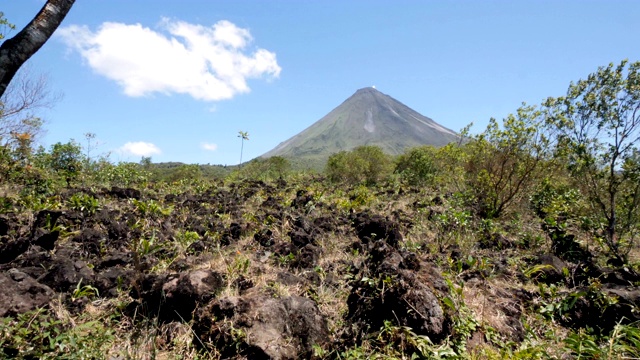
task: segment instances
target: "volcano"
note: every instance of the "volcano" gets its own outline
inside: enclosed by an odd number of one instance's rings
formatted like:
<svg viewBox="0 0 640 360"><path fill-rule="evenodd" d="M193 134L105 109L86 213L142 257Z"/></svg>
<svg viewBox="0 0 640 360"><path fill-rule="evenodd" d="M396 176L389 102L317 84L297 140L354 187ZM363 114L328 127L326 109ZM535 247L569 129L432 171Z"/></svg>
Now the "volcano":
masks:
<svg viewBox="0 0 640 360"><path fill-rule="evenodd" d="M459 139L458 134L410 108L399 101L371 87L358 90L340 105L306 129L280 144L260 157L264 158L279 156L291 159L295 162L306 161L316 164L327 159L331 154L341 151L349 151L358 146L367 145L379 146L386 154L398 155L413 147L425 145L442 146Z"/></svg>

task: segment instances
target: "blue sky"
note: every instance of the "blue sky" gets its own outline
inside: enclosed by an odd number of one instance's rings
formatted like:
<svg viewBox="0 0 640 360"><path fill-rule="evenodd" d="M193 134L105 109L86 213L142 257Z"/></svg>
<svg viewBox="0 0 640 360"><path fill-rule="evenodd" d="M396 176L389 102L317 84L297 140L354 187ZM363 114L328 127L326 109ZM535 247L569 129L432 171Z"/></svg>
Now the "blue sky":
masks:
<svg viewBox="0 0 640 360"><path fill-rule="evenodd" d="M188 163L237 164L240 156L239 130L249 132L250 141L245 142L243 160L257 157L317 121L360 88L372 86L455 131L474 121L473 133L481 131L491 117L502 118L523 103L537 104L546 97L563 95L569 83L585 77L600 66L626 59L639 61L640 1L355 1L274 1L78 0L57 33L29 62L30 72L47 74L51 89L65 94L55 107L40 114L46 121L46 134L40 139L44 146L73 138L84 144L84 133L95 133L100 144L93 154L111 152L112 161L139 161L142 155L151 156L154 162L177 161ZM21 29L41 8L43 0L0 0L0 11Z"/></svg>

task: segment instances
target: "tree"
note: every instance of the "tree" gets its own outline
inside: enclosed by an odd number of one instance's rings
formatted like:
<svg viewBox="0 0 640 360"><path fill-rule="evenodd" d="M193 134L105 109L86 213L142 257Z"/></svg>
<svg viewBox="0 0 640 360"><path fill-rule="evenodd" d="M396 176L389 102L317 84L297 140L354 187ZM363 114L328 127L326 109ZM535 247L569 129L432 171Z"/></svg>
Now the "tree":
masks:
<svg viewBox="0 0 640 360"><path fill-rule="evenodd" d="M492 118L486 130L481 134L473 138L466 146L468 153L466 165L466 180L468 187L472 194L479 215L485 218L494 218L499 216L511 205L517 200L523 198L525 193L536 178L540 167L548 157L549 140L545 133L543 126L544 122L543 114L537 107L522 105L516 113L508 115L503 121L502 127Z"/></svg>
<svg viewBox="0 0 640 360"><path fill-rule="evenodd" d="M34 139L41 131L43 122L35 113L38 109L51 108L56 101L61 97L57 94L50 93L46 75L34 76L28 66L23 67L0 98L0 140L2 144L8 143L11 139L11 133L28 134Z"/></svg>
<svg viewBox="0 0 640 360"><path fill-rule="evenodd" d="M83 162L82 148L78 143L72 140L64 144L59 142L51 146L50 155L50 168L65 178L68 186L70 185L71 180L74 180L80 174Z"/></svg>
<svg viewBox="0 0 640 360"><path fill-rule="evenodd" d="M241 168L242 166L242 162L243 148L243 144L245 140L249 141L249 136L248 132L239 131L238 137L241 138L241 147L240 162L239 164Z"/></svg>
<svg viewBox="0 0 640 360"><path fill-rule="evenodd" d="M625 261L634 239L638 222L639 192L638 181L640 174L638 147L640 140L640 61L630 64L625 60L616 66L612 63L589 75L586 80L581 80L570 85L566 96L546 99L545 105L549 107L548 122L557 132L559 153L567 158L569 170L580 189L587 197L594 211L594 221L597 225L596 232L605 242L612 254L621 261ZM624 235L629 237L623 241Z"/></svg>
<svg viewBox="0 0 640 360"><path fill-rule="evenodd" d="M17 34L12 38L5 41L0 46L0 98L4 94L8 86L22 65L34 54L38 51L51 36L65 18L75 1L76 0L48 0L35 17Z"/></svg>

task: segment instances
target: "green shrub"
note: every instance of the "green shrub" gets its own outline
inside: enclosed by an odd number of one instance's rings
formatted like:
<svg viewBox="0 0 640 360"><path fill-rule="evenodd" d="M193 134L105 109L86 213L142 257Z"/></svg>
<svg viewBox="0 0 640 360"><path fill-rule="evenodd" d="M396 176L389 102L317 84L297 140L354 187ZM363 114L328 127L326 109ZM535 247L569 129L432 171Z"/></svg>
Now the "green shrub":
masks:
<svg viewBox="0 0 640 360"><path fill-rule="evenodd" d="M342 151L331 156L328 160L325 171L330 181L340 183L373 185L388 177L392 171L392 163L388 155L384 154L381 148L374 146L360 146L349 152Z"/></svg>
<svg viewBox="0 0 640 360"><path fill-rule="evenodd" d="M114 186L121 186L125 187L138 186L144 186L148 181L150 176L149 172L144 170L143 166L137 163L123 162L115 165L106 161L101 161L96 164L97 170L95 175L96 181Z"/></svg>
<svg viewBox="0 0 640 360"><path fill-rule="evenodd" d="M247 163L243 164L242 168L233 173L231 177L247 179L246 178L261 180L273 180L287 176L290 172L292 166L289 160L280 156L274 156L265 159L259 158L254 159Z"/></svg>
<svg viewBox="0 0 640 360"><path fill-rule="evenodd" d="M406 152L398 157L396 161L395 172L399 174L403 180L412 185L425 185L433 183L437 169L434 160L436 149L431 146L423 146L410 149Z"/></svg>
<svg viewBox="0 0 640 360"><path fill-rule="evenodd" d="M72 140L71 140L65 144L59 142L51 145L51 150L49 154L49 167L68 182L67 184L76 179L82 170L83 159L82 150L79 144Z"/></svg>
<svg viewBox="0 0 640 360"><path fill-rule="evenodd" d="M86 216L95 214L100 209L100 205L99 200L88 194L80 193L75 193L69 200L68 205L71 209L82 212Z"/></svg>
<svg viewBox="0 0 640 360"><path fill-rule="evenodd" d="M507 209L527 196L532 184L539 178L546 161L549 157L549 142L542 129L542 112L535 107L523 105L515 114L507 115L500 127L496 120L492 119L484 132L465 145L468 151L468 156L466 164L466 178L467 188L473 199L478 214L484 218L495 218L504 213Z"/></svg>

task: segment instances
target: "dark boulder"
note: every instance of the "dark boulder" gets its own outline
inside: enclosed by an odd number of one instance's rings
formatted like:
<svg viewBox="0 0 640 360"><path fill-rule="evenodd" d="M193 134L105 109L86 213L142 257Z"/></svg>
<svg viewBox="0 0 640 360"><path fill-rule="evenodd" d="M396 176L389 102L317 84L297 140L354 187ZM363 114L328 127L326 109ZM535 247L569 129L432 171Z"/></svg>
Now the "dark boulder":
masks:
<svg viewBox="0 0 640 360"><path fill-rule="evenodd" d="M131 188L123 188L113 186L111 189L108 193L110 195L117 198L124 199L128 199L132 198L138 200L142 199L141 198L141 193L139 190Z"/></svg>
<svg viewBox="0 0 640 360"><path fill-rule="evenodd" d="M0 217L0 236L7 236L10 228L9 221L8 219L4 217Z"/></svg>
<svg viewBox="0 0 640 360"><path fill-rule="evenodd" d="M208 307L200 311L195 319L194 330L198 337L212 343L220 351L223 358L238 356L253 359L271 359L278 360L311 358L314 346L327 347L329 336L326 321L313 301L307 298L296 296L277 298L270 297L260 294L248 294L240 297L226 297L215 301Z"/></svg>
<svg viewBox="0 0 640 360"><path fill-rule="evenodd" d="M30 239L25 237L26 238L20 238L0 244L0 264L5 264L13 261L19 256L28 250L30 245Z"/></svg>
<svg viewBox="0 0 640 360"><path fill-rule="evenodd" d="M353 281L351 292L347 300L348 310L347 319L353 324L352 329L356 329L352 336L359 339L365 334L379 330L387 320L412 328L416 334L429 336L432 340L437 341L446 337L449 333L448 316L444 311L438 299L437 292L444 290L441 277L427 263L421 263L415 254L408 252L400 252L383 240L379 240L371 244L366 266L369 272L361 274L359 281Z"/></svg>
<svg viewBox="0 0 640 360"><path fill-rule="evenodd" d="M23 313L44 306L50 301L54 294L53 290L47 286L41 284L31 277L18 269L10 269L5 273L0 275L0 305L0 318Z"/></svg>
<svg viewBox="0 0 640 360"><path fill-rule="evenodd" d="M202 269L180 274L162 275L147 275L141 282L139 286L141 294L139 303L133 304L132 308L140 308L146 314L150 316L157 316L160 321L190 321L193 312L199 304L207 304L215 296L224 285L223 276L216 272Z"/></svg>
<svg viewBox="0 0 640 360"><path fill-rule="evenodd" d="M569 267L565 262L556 256L551 254L543 254L538 256L537 261L534 265L538 267L539 271L533 275L536 281L546 283L548 284L560 282L565 280L565 273L568 271Z"/></svg>
<svg viewBox="0 0 640 360"><path fill-rule="evenodd" d="M396 247L399 242L403 241L403 237L399 230L399 225L397 222L391 221L380 215L372 215L366 212L363 212L355 215L352 221L358 237L362 242L367 243L377 240L383 240L392 246Z"/></svg>
<svg viewBox="0 0 640 360"><path fill-rule="evenodd" d="M90 269L84 261L78 260L74 261L69 257L57 257L52 260L51 266L49 269L40 280L42 282L58 292L72 292L81 281L83 285L93 285L95 275L92 269Z"/></svg>

